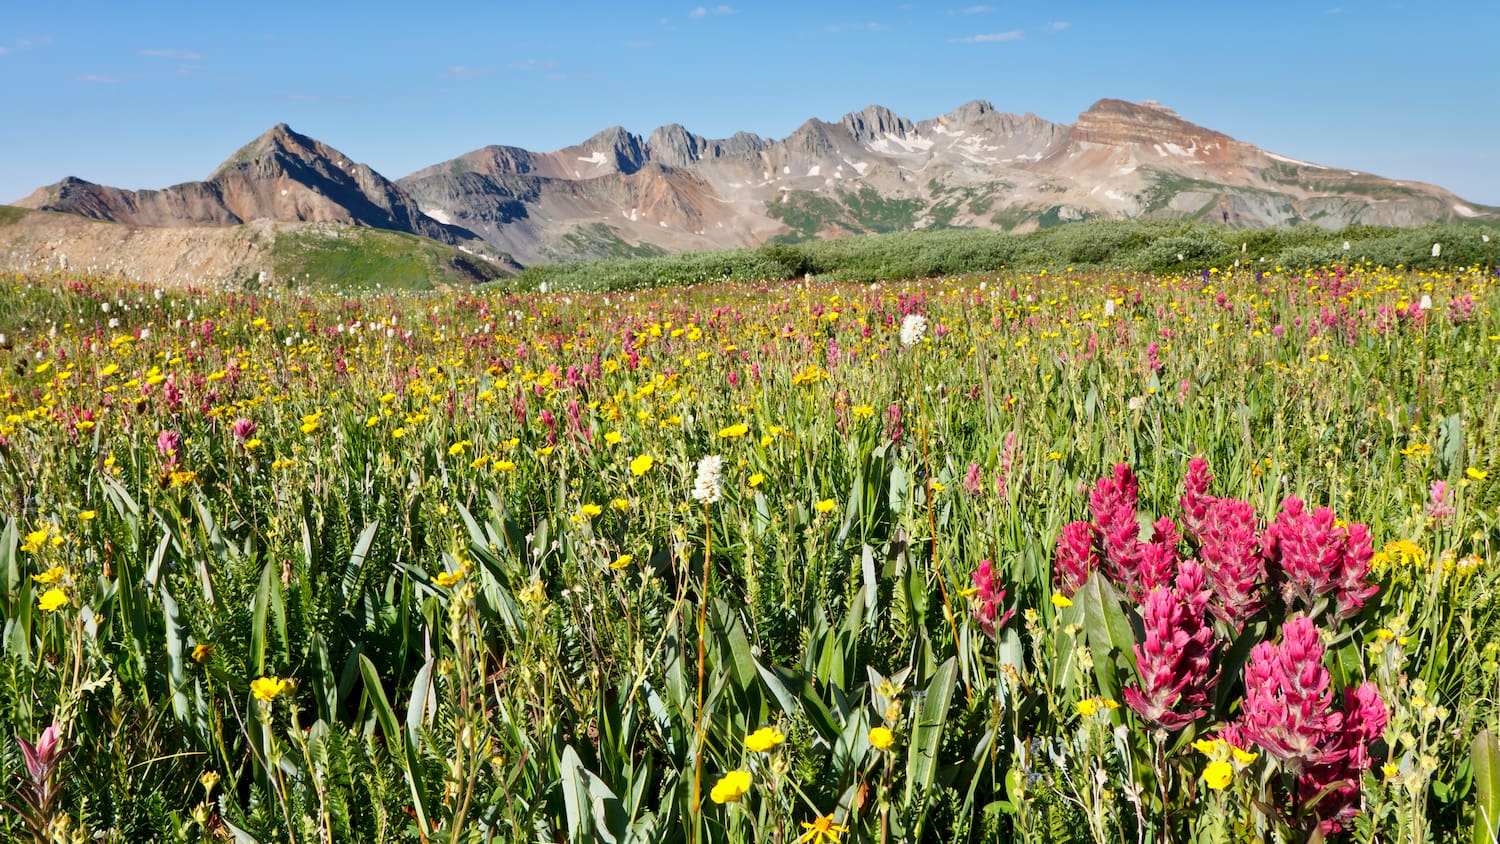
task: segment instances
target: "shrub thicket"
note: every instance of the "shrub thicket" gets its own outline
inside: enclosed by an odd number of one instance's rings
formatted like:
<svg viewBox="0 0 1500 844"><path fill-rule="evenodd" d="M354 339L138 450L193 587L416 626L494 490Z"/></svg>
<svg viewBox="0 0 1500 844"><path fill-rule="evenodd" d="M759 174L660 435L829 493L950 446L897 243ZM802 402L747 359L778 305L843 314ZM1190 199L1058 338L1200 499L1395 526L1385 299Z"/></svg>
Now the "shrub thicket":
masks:
<svg viewBox="0 0 1500 844"><path fill-rule="evenodd" d="M577 290L619 290L696 283L775 281L812 275L827 280L866 282L909 279L1009 269L1029 272L1080 267L1188 274L1237 264L1302 269L1335 264L1364 264L1421 269L1462 266L1493 266L1500 262L1500 226L1492 224L1444 224L1402 229L1366 226L1329 230L1310 225L1249 230L1227 229L1194 223L1150 221L1089 221L1020 234L974 229L949 229L854 236L842 239L769 244L758 248L713 252L691 252L659 257L531 266L514 282L522 289ZM1442 244L1434 257L1433 244Z"/></svg>

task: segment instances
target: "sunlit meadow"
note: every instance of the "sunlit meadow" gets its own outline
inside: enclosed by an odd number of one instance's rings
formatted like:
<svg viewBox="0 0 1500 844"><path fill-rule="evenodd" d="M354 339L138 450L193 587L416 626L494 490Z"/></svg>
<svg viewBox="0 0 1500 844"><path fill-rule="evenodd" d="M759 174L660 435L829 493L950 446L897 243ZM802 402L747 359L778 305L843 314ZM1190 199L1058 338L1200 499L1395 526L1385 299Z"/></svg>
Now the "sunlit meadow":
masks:
<svg viewBox="0 0 1500 844"><path fill-rule="evenodd" d="M1480 268L1416 272L1361 267L1300 273L992 274L906 283L700 286L616 293L341 298L165 290L73 276L0 277L0 468L3 659L0 663L0 839L58 841L803 841L1493 841L1500 800L1497 693L1500 466L1500 279Z"/></svg>

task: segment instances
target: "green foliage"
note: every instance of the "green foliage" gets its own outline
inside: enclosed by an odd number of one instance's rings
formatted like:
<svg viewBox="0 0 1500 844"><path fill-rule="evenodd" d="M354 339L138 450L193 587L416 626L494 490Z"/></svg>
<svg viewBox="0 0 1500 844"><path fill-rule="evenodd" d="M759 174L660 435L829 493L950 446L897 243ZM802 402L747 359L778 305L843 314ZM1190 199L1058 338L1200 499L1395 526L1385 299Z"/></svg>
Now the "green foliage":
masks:
<svg viewBox="0 0 1500 844"><path fill-rule="evenodd" d="M667 254L663 248L647 243L633 245L621 238L617 230L601 221L577 226L560 238L562 244L554 249L551 257L567 259L582 256L604 255L614 258L648 258Z"/></svg>
<svg viewBox="0 0 1500 844"><path fill-rule="evenodd" d="M1392 716L1360 784L1360 814L1345 837L1365 841L1482 840L1494 794L1495 685L1500 674L1500 482L1500 409L1484 399L1500 376L1500 291L1492 271L1237 272L1216 263L1210 275L994 272L937 282L893 283L894 273L1054 259L1069 263L1190 242L1215 255L1229 245L1184 222L1066 226L1024 237L948 230L649 261L720 279L754 265L790 277L839 270L880 282L678 288L651 294L343 296L156 291L93 278L3 276L0 335L0 790L20 811L0 812L0 838L22 840L55 823L102 841L795 841L818 822L848 827L842 841L1292 840L1311 816L1294 811L1289 769L1265 751L1220 792L1205 784L1206 755L1192 746L1241 714L1248 648L1276 636L1280 615L1217 636L1217 684L1204 714L1179 731L1157 730L1121 701L1139 684L1140 596L1096 572L1068 601L1054 600L1053 548L1064 524L1088 514L1087 487L1117 461L1136 467L1142 516L1177 515L1186 458L1205 454L1216 471L1213 494L1246 498L1266 520L1289 493L1372 528L1379 591L1359 613L1326 626L1332 692L1372 681ZM49 810L18 750L56 721L66 737ZM692 498L697 463L707 453L724 457L719 501ZM1005 597L988 632L976 572L987 559ZM1318 247L1315 230L1258 239L1255 250ZM930 320L926 340L902 346L901 317L915 310ZM713 787L735 770L751 777L746 793L718 803ZM1431 512L1433 481L1447 483L1451 514ZM1390 233L1350 229L1351 252ZM783 740L750 748L745 738L765 726Z"/></svg>
<svg viewBox="0 0 1500 844"><path fill-rule="evenodd" d="M907 231L914 227L918 213L925 207L925 201L917 198L886 198L870 185L863 185L857 190L838 189L831 195L810 191L786 191L779 199L766 203L766 214L791 228L796 238L811 239L835 233L888 232Z"/></svg>
<svg viewBox="0 0 1500 844"><path fill-rule="evenodd" d="M776 282L812 275L824 280L868 282L925 278L1009 269L1024 272L1090 267L1170 274L1186 274L1238 266L1268 271L1277 267L1297 271L1335 265L1427 269L1500 265L1500 228L1491 224L1437 225L1408 229L1356 226L1334 231L1310 225L1244 230L1184 221L1092 221L1063 224L1054 207L1040 230L1020 234L974 229L897 230L903 226L875 225L874 220L903 218L919 209L886 207L868 210L872 217L846 214L859 197L850 194L848 207L819 194L780 205L799 238L754 249L706 253L694 252L643 259L532 266L523 271L514 284L522 290L632 290L658 286L718 282ZM889 232L828 239L813 239L829 227L848 232ZM1036 220L1035 215L1010 221L1014 225ZM1438 257L1430 255L1434 243L1443 244Z"/></svg>
<svg viewBox="0 0 1500 844"><path fill-rule="evenodd" d="M0 205L0 226L6 226L17 222L31 212L27 209L14 206L4 205Z"/></svg>
<svg viewBox="0 0 1500 844"><path fill-rule="evenodd" d="M495 280L504 274L493 264L437 242L402 233L360 228L326 229L313 228L292 233L279 233L271 251L276 281L289 287L295 285L345 293L420 291L458 287Z"/></svg>

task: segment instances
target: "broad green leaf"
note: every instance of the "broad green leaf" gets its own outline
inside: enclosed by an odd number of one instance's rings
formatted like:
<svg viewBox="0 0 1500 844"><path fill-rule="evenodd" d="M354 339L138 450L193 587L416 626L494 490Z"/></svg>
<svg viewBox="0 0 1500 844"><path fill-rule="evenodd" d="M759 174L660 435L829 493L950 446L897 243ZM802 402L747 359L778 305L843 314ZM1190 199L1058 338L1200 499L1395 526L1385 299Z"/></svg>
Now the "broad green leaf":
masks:
<svg viewBox="0 0 1500 844"><path fill-rule="evenodd" d="M1500 839L1500 745L1491 731L1486 729L1480 731L1471 745L1471 763L1476 794L1475 810L1471 838L1472 844L1492 844Z"/></svg>
<svg viewBox="0 0 1500 844"><path fill-rule="evenodd" d="M956 684L957 668L955 660L951 657L938 668L927 687L922 705L912 729L907 760L907 774L901 806L913 806L917 798L929 796L937 777L942 736L948 717ZM912 832L912 840L920 840L926 815L917 819Z"/></svg>

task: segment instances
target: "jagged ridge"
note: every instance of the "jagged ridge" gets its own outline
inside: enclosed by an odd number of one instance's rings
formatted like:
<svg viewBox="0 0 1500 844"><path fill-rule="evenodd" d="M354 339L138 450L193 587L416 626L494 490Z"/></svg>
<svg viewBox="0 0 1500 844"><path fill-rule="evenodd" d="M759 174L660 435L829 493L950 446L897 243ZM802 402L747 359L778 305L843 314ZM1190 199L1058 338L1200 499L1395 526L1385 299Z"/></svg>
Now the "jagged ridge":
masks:
<svg viewBox="0 0 1500 844"><path fill-rule="evenodd" d="M1280 156L1192 123L1160 104L1103 99L1069 125L1000 111L987 101L974 100L935 118L915 122L874 104L831 123L812 118L780 141L741 131L720 141L695 134L677 123L659 127L643 137L615 125L579 144L548 153L490 145L392 181L281 124L237 152L206 180L155 191L122 191L72 179L41 189L21 204L143 225L230 225L252 219L328 220L413 232L455 244L474 237L527 263L661 250L706 249L753 245L778 237L801 237L931 226L975 226L1019 230L1089 218L1189 218L1242 227L1311 221L1332 227L1356 223L1399 225L1495 216L1496 211L1464 201L1440 188L1341 170Z"/></svg>

